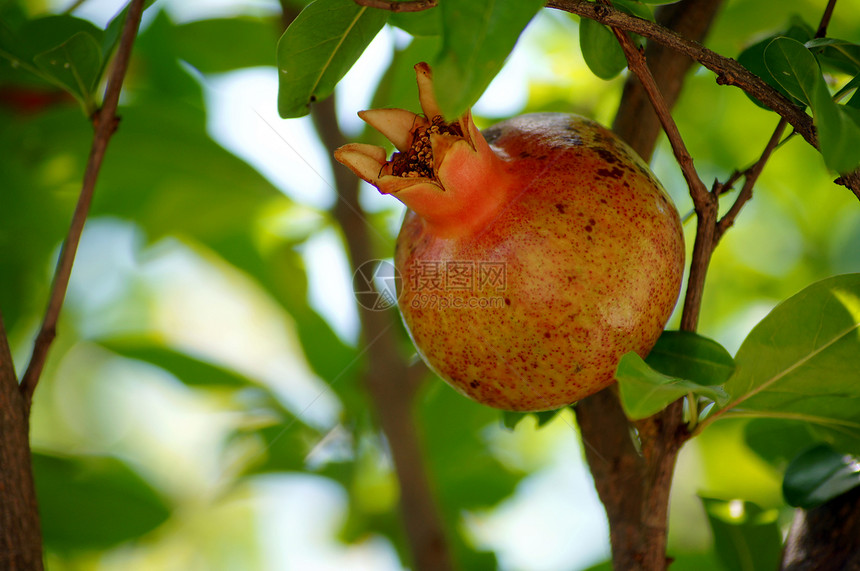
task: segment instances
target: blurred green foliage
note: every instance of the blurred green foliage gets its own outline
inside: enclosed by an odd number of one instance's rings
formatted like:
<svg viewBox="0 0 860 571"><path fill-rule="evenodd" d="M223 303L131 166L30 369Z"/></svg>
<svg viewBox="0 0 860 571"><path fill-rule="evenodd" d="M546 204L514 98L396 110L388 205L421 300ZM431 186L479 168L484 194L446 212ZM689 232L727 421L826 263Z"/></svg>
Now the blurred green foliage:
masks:
<svg viewBox="0 0 860 571"><path fill-rule="evenodd" d="M180 22L158 1L148 9L121 101L121 124L108 150L56 345L36 396L33 420L34 459L50 569L273 569L273 536L321 525L332 566L349 568L348 553L395 553L408 562L398 511L398 492L384 438L379 434L358 380L366 365L365 346L341 337L309 300L314 289L302 248L334 225L331 214L302 203L212 139L207 95L210 79L240 69L276 65L280 17L249 10ZM0 306L20 372L47 297L52 265L77 197L93 131L87 117L97 102L121 19L107 17L105 29L71 15L52 14L41 1L0 3ZM751 201L714 254L699 329L735 354L747 334L778 303L819 280L860 270L860 210L850 191L834 185L821 155L796 136L780 147L762 176ZM777 553L778 532L791 513L781 497L782 474L793 458L817 442L806 423L782 419L717 421L689 445L680 461L672 507L671 552L677 569L733 569L745 552L737 537L756 542L763 569ZM427 379L415 410L432 482L462 568L550 568L511 559L508 537L483 542L474 522L514 497L558 461L543 449L560 449L559 440L577 438L568 413L559 413L537 431L521 418L507 418L514 431L502 431L502 415L463 398L435 379ZM710 73L693 71L674 114L704 180L725 177L756 160L778 119L735 89L716 85ZM574 111L610 122L623 79L600 80L589 72L578 43L578 19L544 9L520 37L516 50L528 50L536 65L523 73L530 90L523 110ZM389 21L417 38L396 32L392 59L374 96L374 105L415 108L413 64L443 54L454 72L481 52L480 36L455 44L438 32L468 15L453 12L392 15ZM730 58L768 47L760 41L789 30L814 30L823 7L811 0L726 2L707 44ZM517 14L488 18L492 47L469 83L450 93L452 108L469 104L492 79L533 11L523 6ZM342 491L344 513L319 523L315 504L293 513L266 516L274 482L312 482L320 489ZM652 165L684 214L691 208L685 186L665 141L659 145ZM860 1L839 0L830 36L860 42ZM822 43L815 54L839 63L822 77L834 90L850 82L851 49L834 54ZM393 236L383 217L371 217L380 257L389 257ZM283 230L283 220L311 220ZM804 333L783 324L785 334ZM549 518L546 527L566 524Z"/></svg>

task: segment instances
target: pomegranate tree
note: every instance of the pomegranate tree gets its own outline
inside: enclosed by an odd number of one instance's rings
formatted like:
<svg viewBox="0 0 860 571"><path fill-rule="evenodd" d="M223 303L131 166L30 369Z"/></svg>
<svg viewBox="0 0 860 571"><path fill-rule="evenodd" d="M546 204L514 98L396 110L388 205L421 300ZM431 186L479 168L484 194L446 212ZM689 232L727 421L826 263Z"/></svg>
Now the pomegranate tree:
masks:
<svg viewBox="0 0 860 571"><path fill-rule="evenodd" d="M422 115L399 109L360 111L360 117L384 135L398 148L389 161L383 147L353 143L336 150L335 158L384 193L392 195L409 207L396 243L395 264L402 277L397 303L419 354L435 372L462 393L488 406L517 411L549 410L568 405L611 384L620 356L632 350L644 357L657 340L676 303L683 271L684 243L678 214L667 193L635 152L602 125L577 115L557 113L526 114L500 123L480 133L468 112L453 123L444 120L435 101L429 65L415 65Z"/></svg>

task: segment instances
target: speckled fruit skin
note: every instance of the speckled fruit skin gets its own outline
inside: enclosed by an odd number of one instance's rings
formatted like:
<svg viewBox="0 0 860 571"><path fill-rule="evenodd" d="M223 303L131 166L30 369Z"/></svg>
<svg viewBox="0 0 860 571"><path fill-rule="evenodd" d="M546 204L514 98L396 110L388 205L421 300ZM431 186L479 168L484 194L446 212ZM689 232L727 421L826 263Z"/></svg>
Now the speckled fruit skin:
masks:
<svg viewBox="0 0 860 571"><path fill-rule="evenodd" d="M456 389L476 401L501 409L523 411L551 410L572 403L613 383L619 357L632 350L644 357L658 338L676 303L683 270L684 251L679 217L666 192L634 152L601 125L581 117L564 114L531 114L505 121L483 132L494 151L505 158L505 170L517 189L507 207L481 231L465 239L440 238L429 231L419 215L408 211L397 240L395 264L403 277L398 303L408 330L423 359ZM468 272L468 261L475 262L471 292L464 276L458 289L442 281L443 290L434 290L430 274L437 268L441 274L453 264L455 273ZM480 262L498 262L504 265L504 280L478 275ZM482 264L487 273L500 267L494 264Z"/></svg>
<svg viewBox="0 0 860 571"><path fill-rule="evenodd" d="M506 410L529 411L553 410L577 401L612 384L619 357L632 350L644 357L656 342L676 303L684 266L684 243L679 217L669 197L637 154L599 123L571 114L543 113L520 116L497 124L478 135L469 115L460 120L470 144L457 147L434 139L435 180L424 178L411 187L389 173L391 163L370 146L350 145L338 158L365 179L410 205L397 240L394 262L402 277L397 301L405 324L423 360L455 389L480 403ZM432 117L435 107L425 93L421 100L426 116ZM411 130L408 138L394 139L400 149L415 139ZM397 119L408 127L408 115Z"/></svg>

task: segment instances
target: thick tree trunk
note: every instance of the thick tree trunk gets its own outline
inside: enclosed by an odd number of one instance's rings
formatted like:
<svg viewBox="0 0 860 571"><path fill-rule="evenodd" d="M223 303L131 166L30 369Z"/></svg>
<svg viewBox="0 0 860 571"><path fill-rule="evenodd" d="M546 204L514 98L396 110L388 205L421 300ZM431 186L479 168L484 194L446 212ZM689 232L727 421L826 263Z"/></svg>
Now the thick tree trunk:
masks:
<svg viewBox="0 0 860 571"><path fill-rule="evenodd" d="M396 318L392 312L382 312L360 308L360 318L370 366L365 378L365 385L382 431L387 439L400 490L400 508L414 568L419 571L447 571L455 568L444 526L427 473L426 463L414 417L414 399L418 383L397 350ZM335 216L343 230L350 259L355 267L374 258L371 236L358 199L358 179L344 167L333 163L335 183L339 196L335 209ZM334 96L315 105L312 112L319 134L330 152L348 142L337 125Z"/></svg>
<svg viewBox="0 0 860 571"><path fill-rule="evenodd" d="M860 486L818 507L808 510L797 510L788 538L783 560L782 569L786 571L839 571L860 569Z"/></svg>
<svg viewBox="0 0 860 571"><path fill-rule="evenodd" d="M33 478L29 442L29 423L27 406L19 388L6 339L5 332L0 326L0 569L7 571L38 571L43 569L41 532Z"/></svg>

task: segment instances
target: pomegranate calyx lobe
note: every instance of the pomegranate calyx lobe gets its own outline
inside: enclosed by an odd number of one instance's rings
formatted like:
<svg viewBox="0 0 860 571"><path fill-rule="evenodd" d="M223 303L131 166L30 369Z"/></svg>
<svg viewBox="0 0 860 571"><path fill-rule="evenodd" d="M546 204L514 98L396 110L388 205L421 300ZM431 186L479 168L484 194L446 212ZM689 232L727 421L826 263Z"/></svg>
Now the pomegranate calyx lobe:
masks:
<svg viewBox="0 0 860 571"><path fill-rule="evenodd" d="M477 232L490 221L506 200L509 177L505 175L505 165L488 144L474 123L469 111L456 121L446 124L440 113L432 87L432 74L426 62L415 65L422 115L399 109L378 109L359 112L359 116L392 142L397 150L389 161L382 147L358 144L345 145L335 152L335 158L364 180L378 188L383 194L392 194L417 214L439 236L463 235Z"/></svg>

